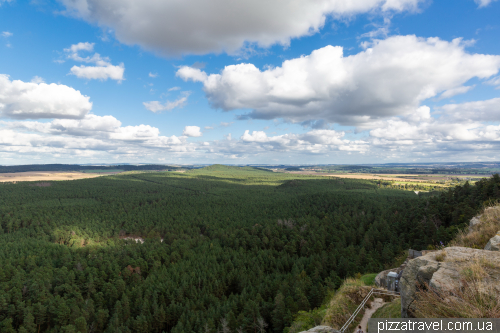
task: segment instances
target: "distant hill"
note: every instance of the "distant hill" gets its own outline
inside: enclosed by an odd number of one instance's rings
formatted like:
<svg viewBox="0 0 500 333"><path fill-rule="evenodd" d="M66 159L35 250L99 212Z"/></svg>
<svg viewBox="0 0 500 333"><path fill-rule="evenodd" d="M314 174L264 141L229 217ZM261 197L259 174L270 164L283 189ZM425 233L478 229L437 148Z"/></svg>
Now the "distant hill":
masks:
<svg viewBox="0 0 500 333"><path fill-rule="evenodd" d="M227 171L242 172L255 171L274 172L271 170L263 168L246 166L244 167L234 166L230 166L218 164L214 164L197 170L216 171Z"/></svg>

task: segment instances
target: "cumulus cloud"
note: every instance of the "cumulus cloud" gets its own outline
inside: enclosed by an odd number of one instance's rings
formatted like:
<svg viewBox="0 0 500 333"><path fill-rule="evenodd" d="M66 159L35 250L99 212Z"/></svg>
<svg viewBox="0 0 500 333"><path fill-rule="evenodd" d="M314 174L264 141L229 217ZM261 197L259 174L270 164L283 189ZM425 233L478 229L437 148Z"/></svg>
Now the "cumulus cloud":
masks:
<svg viewBox="0 0 500 333"><path fill-rule="evenodd" d="M315 129L302 133L288 133L280 135L270 135L263 131L246 130L236 138L229 134L222 140L188 142L188 137L199 137L203 134L199 126L186 126L181 136L163 136L157 128L149 125L123 126L119 120L112 116L85 115L82 119L56 119L49 122L27 121L0 121L0 156L42 156L46 160L56 153L76 159L84 156L86 160L115 158L126 160L156 161L160 157L183 162L218 161L236 158L252 163L260 159L264 163L290 156L302 161L313 161L316 157L324 161L327 156L336 156L335 162L341 160L347 162L346 156L360 157L378 162L386 161L443 160L473 160L479 158L487 159L498 155L500 150L499 99L445 105L435 111L441 116L435 117L428 106L421 106L406 116L378 120L369 124L358 138L350 138L347 132L328 129Z"/></svg>
<svg viewBox="0 0 500 333"><path fill-rule="evenodd" d="M149 77L154 78L158 77L158 74L156 73L149 72Z"/></svg>
<svg viewBox="0 0 500 333"><path fill-rule="evenodd" d="M189 96L189 93L185 92L183 96L174 101L168 101L164 104L158 101L155 101L143 102L143 105L150 111L155 112L153 113L164 111L169 111L175 108L182 108L185 104L186 103Z"/></svg>
<svg viewBox="0 0 500 333"><path fill-rule="evenodd" d="M78 51L82 51L93 52L95 43L83 42L79 43L71 45L69 48L64 49L64 51L70 54L70 57L74 58L78 57ZM73 59L79 61L81 60Z"/></svg>
<svg viewBox="0 0 500 333"><path fill-rule="evenodd" d="M7 38L13 36L13 33L12 33L8 31L4 31L1 33L2 37L3 37Z"/></svg>
<svg viewBox="0 0 500 333"><path fill-rule="evenodd" d="M186 126L184 129L183 134L184 136L193 137L201 137L202 135L201 130L200 132L200 127L196 126Z"/></svg>
<svg viewBox="0 0 500 333"><path fill-rule="evenodd" d="M360 140L351 140L343 139L345 132L338 132L334 130L314 130L301 134L288 134L273 136L269 136L263 131L252 131L246 130L239 140L245 143L251 143L263 150L274 151L298 151L310 153L318 153L335 150L338 151L355 151L363 153L369 148L368 142Z"/></svg>
<svg viewBox="0 0 500 333"><path fill-rule="evenodd" d="M166 153L182 153L196 150L196 145L186 142L186 136L161 136L158 128L149 125L121 126L121 122L112 116L99 116L88 113L83 119L55 119L50 122L26 121L0 121L0 150L5 158L7 154L15 154L18 158L22 155L31 156L36 155L41 156L46 160L50 159L54 154L60 154L72 158L95 156L109 158L113 157L134 158L143 158Z"/></svg>
<svg viewBox="0 0 500 333"><path fill-rule="evenodd" d="M116 80L120 82L125 79L123 77L125 68L123 64L116 66L110 64L106 66L86 66L82 65L78 66L73 66L70 70L71 73L79 78L88 79L88 80L92 79L105 80L109 79Z"/></svg>
<svg viewBox="0 0 500 333"><path fill-rule="evenodd" d="M118 1L112 0L60 0L66 7L68 13L103 27L114 29L117 40L130 45L137 44L148 50L153 50L166 55L177 55L186 53L199 54L225 51L231 53L240 49L247 43L256 43L264 48L277 43L285 45L293 38L310 35L320 30L329 16L338 19L347 18L360 13L377 12L384 14L407 11L414 12L424 0L357 0L353 1L337 0L301 0L293 1L269 0L237 1L227 0L211 1L199 0L174 2L170 1L146 0L140 2L129 0Z"/></svg>
<svg viewBox="0 0 500 333"><path fill-rule="evenodd" d="M20 119L53 118L69 118L75 119L82 118L91 110L92 106L88 96L84 96L78 91L70 87L59 84L47 84L39 80L35 80L31 82L25 82L18 80L11 81L8 75L0 74L0 116Z"/></svg>
<svg viewBox="0 0 500 333"><path fill-rule="evenodd" d="M489 5L492 1L493 2L498 0L474 0L478 5L479 8L485 7Z"/></svg>
<svg viewBox="0 0 500 333"><path fill-rule="evenodd" d="M322 119L331 123L335 122L348 125L358 125L382 118L411 113L426 99L434 97L443 92L446 97L471 89L462 85L473 77L485 79L497 74L500 67L500 56L494 55L472 54L465 51L465 46L460 38L449 42L434 38L425 39L411 36L396 36L374 42L373 46L357 54L345 57L341 46L328 46L314 51L309 55L283 62L281 67L260 70L252 64L245 63L227 66L218 74L208 74L196 68L181 67L176 74L183 79L203 83L205 93L212 106L226 111L238 109L252 109L247 117L259 119L269 119L282 118L290 122L302 122Z"/></svg>
<svg viewBox="0 0 500 333"><path fill-rule="evenodd" d="M92 63L96 66L87 66L83 65L77 66L73 66L70 70L70 74L77 76L78 78L89 79L97 79L103 81L110 79L120 82L124 80L124 73L125 69L123 63L116 65L112 65L108 57L101 57L99 53L95 53L91 56L82 57L79 52L93 52L94 48L94 43L80 42L81 43L71 45L69 48L64 49L68 59L71 59L78 62Z"/></svg>
<svg viewBox="0 0 500 333"><path fill-rule="evenodd" d="M421 106L413 115L406 117L396 117L371 124L372 128L369 133L370 150L389 153L393 156L400 159L410 156L427 159L435 157L446 160L455 159L459 156L463 159L468 160L480 158L488 160L491 156L497 156L500 150L500 126L491 124L500 122L500 97L488 100L445 105L436 109L437 117L431 116L428 106Z"/></svg>
<svg viewBox="0 0 500 333"><path fill-rule="evenodd" d="M281 154L315 155L325 156L330 153L359 154L365 160L371 157L376 161L391 160L405 161L420 160L473 160L479 158L487 159L492 156L497 156L500 150L500 125L491 125L499 121L500 99L490 99L492 100L446 105L438 109L440 117L434 117L429 107L423 105L406 116L383 119L370 123L371 128L365 128L363 139L348 139L345 132L325 129L318 129L299 134L292 133L270 136L263 131L245 131L238 141L223 141L211 144L211 148L214 152L218 149L241 157L267 153L271 156L284 156Z"/></svg>
<svg viewBox="0 0 500 333"><path fill-rule="evenodd" d="M500 122L500 98L494 98L488 100L468 102L457 104L448 104L436 109L441 112L444 117L453 119L455 121L463 121L494 122Z"/></svg>

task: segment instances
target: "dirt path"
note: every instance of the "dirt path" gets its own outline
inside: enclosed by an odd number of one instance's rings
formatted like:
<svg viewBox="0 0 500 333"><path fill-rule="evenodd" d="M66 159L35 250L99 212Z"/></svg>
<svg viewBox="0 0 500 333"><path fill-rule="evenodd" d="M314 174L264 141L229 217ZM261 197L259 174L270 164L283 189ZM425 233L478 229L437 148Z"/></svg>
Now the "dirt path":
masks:
<svg viewBox="0 0 500 333"><path fill-rule="evenodd" d="M368 321L376 310L383 306L385 303L382 298L375 298L373 302L371 304L371 308L367 308L365 311L361 321L359 325L361 325L361 328L363 332L367 332L367 325ZM357 326L354 330L355 333L358 329Z"/></svg>

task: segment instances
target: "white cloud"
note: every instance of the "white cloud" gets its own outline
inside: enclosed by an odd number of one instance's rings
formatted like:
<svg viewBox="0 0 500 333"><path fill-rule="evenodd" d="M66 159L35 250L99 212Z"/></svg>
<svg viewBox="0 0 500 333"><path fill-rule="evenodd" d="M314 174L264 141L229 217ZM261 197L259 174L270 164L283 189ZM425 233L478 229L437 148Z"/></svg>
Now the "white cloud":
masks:
<svg viewBox="0 0 500 333"><path fill-rule="evenodd" d="M157 73L153 73L149 72L149 77L154 78L158 77L158 74Z"/></svg>
<svg viewBox="0 0 500 333"><path fill-rule="evenodd" d="M1 33L2 37L3 37L7 38L13 36L13 33L12 33L8 31L4 31Z"/></svg>
<svg viewBox="0 0 500 333"><path fill-rule="evenodd" d="M301 134L288 134L273 136L268 136L264 131L254 131L250 134L250 130L246 130L240 138L240 140L246 143L252 143L254 147L258 147L263 150L272 151L299 151L311 153L319 153L332 150L341 151L354 151L365 152L368 148L367 142L359 140L355 141L343 139L346 133L333 130L314 130ZM256 153L260 150L256 150L252 153Z"/></svg>
<svg viewBox="0 0 500 333"><path fill-rule="evenodd" d="M184 136L193 137L201 137L202 135L201 130L200 132L200 127L196 126L186 126L184 129L183 134Z"/></svg>
<svg viewBox="0 0 500 333"><path fill-rule="evenodd" d="M344 57L342 46L329 46L313 51L310 55L286 61L279 67L260 70L252 64L242 64L227 66L218 74L208 74L198 69L182 66L176 74L183 79L203 82L204 90L212 106L226 111L238 109L252 109L248 117L260 119L282 118L290 122L302 122L322 119L327 121L350 125L368 123L380 118L407 114L412 112L426 99L434 97L443 92L445 96L463 92L471 88L461 86L473 77L485 79L497 74L500 67L500 56L467 53L462 39L456 39L451 42L444 41L437 38L418 38L414 36L395 36L384 40L374 41L373 47L354 55Z"/></svg>
<svg viewBox="0 0 500 333"><path fill-rule="evenodd" d="M489 5L492 1L493 2L498 0L474 0L478 5L479 8L485 7Z"/></svg>
<svg viewBox="0 0 500 333"><path fill-rule="evenodd" d="M203 54L214 52L235 52L243 47L247 43L256 43L264 48L277 43L289 45L290 39L313 34L320 30L329 16L338 19L347 18L360 13L390 13L408 11L415 12L424 0L356 0L352 1L340 0L301 0L291 1L269 0L239 1L228 0L212 1L199 0L174 2L170 1L144 0L139 3L133 0L60 0L66 7L69 14L74 15L101 26L113 29L118 40L129 45L138 44L148 50L153 50L166 55L177 55L186 53Z"/></svg>
<svg viewBox="0 0 500 333"><path fill-rule="evenodd" d="M500 131L499 118L500 98L483 101L445 105L438 110L440 118L433 117L429 107L423 105L404 117L392 117L370 123L371 128L363 132L362 139L351 139L346 132L327 129L315 129L302 133L288 133L280 135L269 135L263 131L246 130L237 138L225 134L225 139L201 142L188 142L188 137L199 137L203 135L199 126L186 126L181 136L162 136L158 128L149 125L123 126L119 120L112 116L85 115L82 119L56 119L49 122L27 121L0 121L0 157L14 156L17 160L22 156L32 157L37 156L47 161L57 154L66 158L99 161L118 159L125 161L154 161L161 157L170 162L174 161L198 163L208 161L219 162L227 159L236 158L250 162L260 160L265 163L291 156L298 161L306 162L319 161L352 162L349 157L380 162L385 160L411 161L415 159L426 161L433 160L474 160L478 158L488 159L500 153ZM328 156L335 156L334 160L328 160Z"/></svg>
<svg viewBox="0 0 500 333"><path fill-rule="evenodd" d="M177 86L175 87L171 87L173 88L168 89L168 92L174 91L181 90L181 88Z"/></svg>
<svg viewBox="0 0 500 333"><path fill-rule="evenodd" d="M109 79L116 80L120 82L123 80L124 73L125 69L123 63L117 66L110 65L104 66L86 66L82 65L78 66L73 66L70 70L71 73L79 78L88 79L92 79L105 80Z"/></svg>
<svg viewBox="0 0 500 333"><path fill-rule="evenodd" d="M206 73L197 68L195 68L187 66L182 66L176 73L176 75L184 80L188 80L189 79L195 82L204 82L206 81L208 77Z"/></svg>
<svg viewBox="0 0 500 333"><path fill-rule="evenodd" d="M84 96L78 91L70 87L59 84L48 84L41 82L25 82L18 80L11 81L7 75L0 74L0 116L20 119L53 118L71 118L75 119L82 118L91 110L92 106L88 96Z"/></svg>
<svg viewBox="0 0 500 333"><path fill-rule="evenodd" d="M467 92L475 87L474 85L470 86L461 86L449 89L445 91L440 95L439 99L443 99L452 97L459 94L463 94Z"/></svg>
<svg viewBox="0 0 500 333"><path fill-rule="evenodd" d="M38 83L43 83L45 82L43 78L38 76L34 76L31 81L33 83L40 84Z"/></svg>
<svg viewBox="0 0 500 333"><path fill-rule="evenodd" d="M84 51L91 52L95 49L94 48L95 43L83 42L78 43L72 45L68 48L64 49L65 52L70 53L70 56L77 56L77 55L79 51Z"/></svg>
<svg viewBox="0 0 500 333"><path fill-rule="evenodd" d="M441 111L445 117L453 119L455 121L460 121L499 122L500 120L500 98L495 98L487 100L468 102L457 104L448 104L438 108L437 109Z"/></svg>
<svg viewBox="0 0 500 333"><path fill-rule="evenodd" d="M496 89L500 89L500 76L498 76L486 82L487 84L497 86Z"/></svg>
<svg viewBox="0 0 500 333"><path fill-rule="evenodd" d="M157 112L165 111L165 110L169 111L175 108L182 108L185 104L187 101L189 94L190 93L185 93L184 96L183 96L172 102L168 101L164 104L158 101L155 101L143 102L143 104L148 110L156 113Z"/></svg>
<svg viewBox="0 0 500 333"><path fill-rule="evenodd" d="M70 70L70 74L77 76L78 78L89 79L97 79L103 81L110 79L120 82L124 80L124 73L125 69L123 63L116 66L111 64L109 57L101 57L100 54L96 53L92 56L81 57L80 52L93 52L94 48L94 43L80 42L80 43L71 45L69 48L64 49L67 55L67 58L79 62L92 63L97 66L86 66L82 65L78 66L73 66Z"/></svg>
<svg viewBox="0 0 500 333"><path fill-rule="evenodd" d="M122 127L121 122L112 116L100 116L89 114L82 119L56 119L47 123L35 121L0 121L0 151L3 158L8 154L15 154L16 158L23 156L40 156L45 160L50 160L56 154L69 158L76 159L80 157L112 158L113 156L123 158L127 160L148 158L152 155L158 155L168 153L173 154L194 151L198 146L186 142L186 136L161 136L159 129L148 125L127 126Z"/></svg>

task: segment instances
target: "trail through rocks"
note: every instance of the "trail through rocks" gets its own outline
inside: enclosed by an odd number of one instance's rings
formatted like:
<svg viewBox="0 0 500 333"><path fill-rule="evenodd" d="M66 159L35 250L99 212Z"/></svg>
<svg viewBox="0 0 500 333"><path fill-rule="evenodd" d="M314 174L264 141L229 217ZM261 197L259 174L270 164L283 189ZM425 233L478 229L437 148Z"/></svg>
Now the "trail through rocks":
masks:
<svg viewBox="0 0 500 333"><path fill-rule="evenodd" d="M376 310L383 306L385 303L382 298L375 298L373 302L371 304L371 308L366 308L364 314L360 323L362 331L366 333L367 331L367 325L368 321ZM358 326L354 329L354 333L358 330Z"/></svg>

